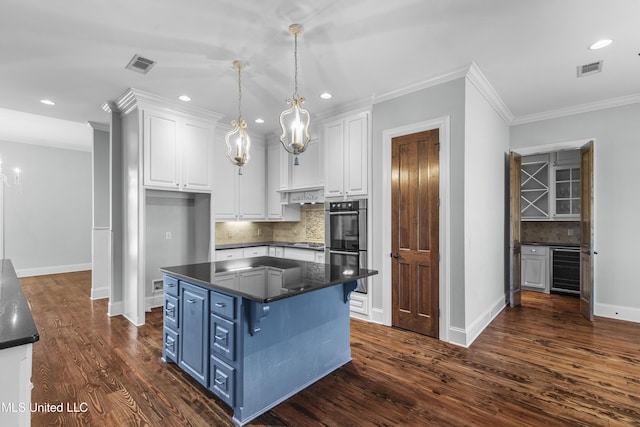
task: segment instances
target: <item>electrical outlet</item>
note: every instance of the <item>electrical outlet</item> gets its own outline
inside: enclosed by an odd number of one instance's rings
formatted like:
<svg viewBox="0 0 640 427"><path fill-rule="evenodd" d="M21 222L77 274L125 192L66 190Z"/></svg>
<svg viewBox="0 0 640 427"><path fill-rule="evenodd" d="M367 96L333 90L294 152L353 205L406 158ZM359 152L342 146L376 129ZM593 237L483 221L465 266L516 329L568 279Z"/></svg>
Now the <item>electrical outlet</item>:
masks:
<svg viewBox="0 0 640 427"><path fill-rule="evenodd" d="M171 232L167 231L165 234L165 236L166 240L170 240L172 239L172 235Z"/></svg>
<svg viewBox="0 0 640 427"><path fill-rule="evenodd" d="M568 236L573 236L574 232L573 234L573 229L569 228L567 232L568 232Z"/></svg>
<svg viewBox="0 0 640 427"><path fill-rule="evenodd" d="M262 235L262 230L263 229L259 228L257 230L257 235L260 236Z"/></svg>

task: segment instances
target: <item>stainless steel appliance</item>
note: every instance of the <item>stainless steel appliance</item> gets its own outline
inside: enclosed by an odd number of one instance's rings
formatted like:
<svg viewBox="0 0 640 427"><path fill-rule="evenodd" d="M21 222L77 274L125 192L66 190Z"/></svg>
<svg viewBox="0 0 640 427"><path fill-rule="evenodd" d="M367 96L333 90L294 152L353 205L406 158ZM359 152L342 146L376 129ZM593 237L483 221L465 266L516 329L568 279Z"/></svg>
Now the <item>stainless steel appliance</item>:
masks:
<svg viewBox="0 0 640 427"><path fill-rule="evenodd" d="M577 247L551 247L551 292L575 295L579 295L580 291L580 249Z"/></svg>
<svg viewBox="0 0 640 427"><path fill-rule="evenodd" d="M340 202L325 202L325 232L326 262L333 265L339 265L347 269L352 269L356 271L361 268L367 268L367 218L366 199ZM367 279L361 279L355 292L367 293Z"/></svg>

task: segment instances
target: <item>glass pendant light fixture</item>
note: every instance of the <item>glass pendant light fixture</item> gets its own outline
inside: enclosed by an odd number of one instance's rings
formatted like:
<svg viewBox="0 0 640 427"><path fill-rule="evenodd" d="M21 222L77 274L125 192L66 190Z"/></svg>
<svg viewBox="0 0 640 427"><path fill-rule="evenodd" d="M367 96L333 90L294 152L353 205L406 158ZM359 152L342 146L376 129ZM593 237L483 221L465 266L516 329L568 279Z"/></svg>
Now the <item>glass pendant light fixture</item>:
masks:
<svg viewBox="0 0 640 427"><path fill-rule="evenodd" d="M297 36L303 32L303 27L298 24L291 24L288 28L289 33L294 36L294 90L293 97L286 100L291 107L280 114L281 135L280 140L285 150L295 155L295 165L299 165L298 155L306 150L310 137L308 131L310 120L310 114L300 106L304 101L304 97L299 97L298 92L298 81L297 76L298 72L297 63Z"/></svg>
<svg viewBox="0 0 640 427"><path fill-rule="evenodd" d="M235 60L232 66L238 70L238 119L231 122L233 129L226 134L225 139L227 147L227 156L231 162L239 167L238 174L242 176L242 167L250 160L250 138L247 132L247 127L246 122L242 119L241 108L242 93L241 84L241 71L246 65L243 61Z"/></svg>

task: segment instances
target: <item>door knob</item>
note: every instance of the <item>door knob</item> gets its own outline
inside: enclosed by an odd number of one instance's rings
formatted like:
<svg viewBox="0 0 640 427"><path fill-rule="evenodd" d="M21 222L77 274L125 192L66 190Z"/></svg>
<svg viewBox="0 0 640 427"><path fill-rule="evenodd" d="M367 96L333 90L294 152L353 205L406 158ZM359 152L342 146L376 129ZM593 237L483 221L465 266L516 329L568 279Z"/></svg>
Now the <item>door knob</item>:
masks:
<svg viewBox="0 0 640 427"><path fill-rule="evenodd" d="M398 257L399 259L399 254L397 253L391 253L390 256L397 259Z"/></svg>

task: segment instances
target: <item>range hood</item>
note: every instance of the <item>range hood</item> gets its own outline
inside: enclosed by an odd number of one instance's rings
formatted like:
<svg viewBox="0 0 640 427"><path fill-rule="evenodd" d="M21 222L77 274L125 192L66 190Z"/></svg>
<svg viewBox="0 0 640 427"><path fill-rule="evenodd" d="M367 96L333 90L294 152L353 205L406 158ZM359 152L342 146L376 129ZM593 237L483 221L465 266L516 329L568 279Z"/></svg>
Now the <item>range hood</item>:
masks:
<svg viewBox="0 0 640 427"><path fill-rule="evenodd" d="M313 187L296 188L277 190L281 195L281 204L303 204L324 203L324 186L315 186Z"/></svg>

